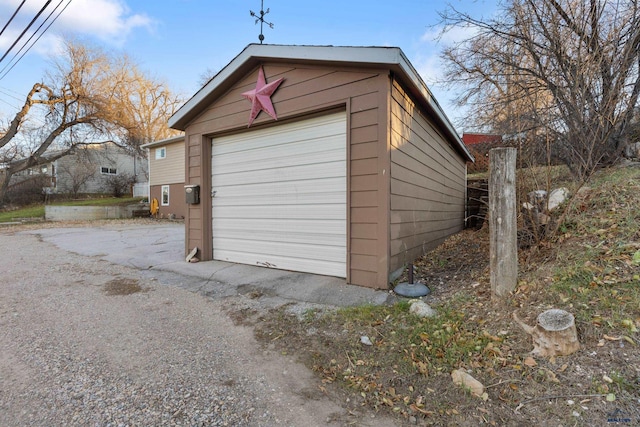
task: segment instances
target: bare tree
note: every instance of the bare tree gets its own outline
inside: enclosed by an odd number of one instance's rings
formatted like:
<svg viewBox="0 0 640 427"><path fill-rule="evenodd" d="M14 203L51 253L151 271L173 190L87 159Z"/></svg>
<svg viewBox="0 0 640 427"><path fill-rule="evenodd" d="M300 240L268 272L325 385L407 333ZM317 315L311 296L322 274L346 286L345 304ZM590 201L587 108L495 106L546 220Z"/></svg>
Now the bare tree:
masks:
<svg viewBox="0 0 640 427"><path fill-rule="evenodd" d="M447 64L446 75L451 84L463 89L458 101L462 104L471 105L479 123L513 135L525 135L551 140L561 158L578 178L585 178L599 166L613 163L618 159L629 137L629 126L640 95L640 14L638 0L503 0L494 18L479 19L450 7L440 15L447 31L453 27L465 27L474 34L460 43L444 50L443 56Z"/></svg>
<svg viewBox="0 0 640 427"><path fill-rule="evenodd" d="M144 144L176 135L180 132L169 128L167 123L168 119L179 107L182 103L181 99L172 93L165 83L154 80L146 76L139 70L133 67L122 68L117 78L121 83L116 88L116 96L120 102L120 109L116 112L117 120L121 127L122 134L121 139L125 141L127 146L140 154L147 154L140 146Z"/></svg>
<svg viewBox="0 0 640 427"><path fill-rule="evenodd" d="M79 145L109 142L138 149L139 144L170 133L165 122L180 104L165 86L144 75L126 56L113 56L99 49L68 40L65 45L65 54L54 61L45 83L36 83L28 94L23 105L0 135L0 163L3 167L3 180L0 186L0 201L4 196L12 175L64 156ZM21 131L30 117L36 117L43 122L40 127L45 134L37 145L24 154ZM46 153L55 148L55 154Z"/></svg>
<svg viewBox="0 0 640 427"><path fill-rule="evenodd" d="M80 192L85 188L87 181L91 180L96 174L97 172L95 163L88 153L88 150L83 147L78 147L71 155L75 156L76 158L74 162L62 163L59 164L57 173L59 181L67 181L72 197L77 198Z"/></svg>

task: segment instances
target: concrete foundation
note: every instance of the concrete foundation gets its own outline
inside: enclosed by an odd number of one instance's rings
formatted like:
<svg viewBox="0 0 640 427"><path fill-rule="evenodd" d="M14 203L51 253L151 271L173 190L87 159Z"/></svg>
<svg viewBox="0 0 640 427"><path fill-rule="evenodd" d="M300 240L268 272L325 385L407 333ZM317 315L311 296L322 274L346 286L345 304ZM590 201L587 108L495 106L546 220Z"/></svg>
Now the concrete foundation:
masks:
<svg viewBox="0 0 640 427"><path fill-rule="evenodd" d="M135 216L142 216L138 213L145 210L148 212L148 206L136 204L127 206L55 206L49 205L45 206L45 219L48 221L61 221L84 220L112 219L127 218L131 218Z"/></svg>

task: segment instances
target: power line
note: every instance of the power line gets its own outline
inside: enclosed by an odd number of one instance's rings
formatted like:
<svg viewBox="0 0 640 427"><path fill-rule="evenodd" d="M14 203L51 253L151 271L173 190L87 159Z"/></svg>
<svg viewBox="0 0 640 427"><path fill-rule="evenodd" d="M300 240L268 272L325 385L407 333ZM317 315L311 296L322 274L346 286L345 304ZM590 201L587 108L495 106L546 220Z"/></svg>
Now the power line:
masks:
<svg viewBox="0 0 640 427"><path fill-rule="evenodd" d="M22 32L20 35L14 42L0 59L0 63L2 62L9 53L29 29L40 16L48 6L52 0L48 0L45 4Z"/></svg>
<svg viewBox="0 0 640 427"><path fill-rule="evenodd" d="M72 0L68 0L68 3L64 7L38 36L36 39L16 61L11 66L11 64L20 53L40 30L42 27L62 4L64 0L60 0L60 1L57 5L49 14L45 19L22 46L20 49L4 67L0 70L0 74L5 73L0 76L1 81L30 50L39 40L64 11L68 7ZM5 69L10 66L8 70Z"/></svg>
<svg viewBox="0 0 640 427"><path fill-rule="evenodd" d="M0 87L0 94L3 94L20 102L21 102L25 99L21 98L17 97L18 96L13 95L7 91L8 89ZM18 93L14 91L16 94Z"/></svg>
<svg viewBox="0 0 640 427"><path fill-rule="evenodd" d="M8 21L0 31L0 37L18 13L24 4L26 0L23 0L16 10L13 14Z"/></svg>

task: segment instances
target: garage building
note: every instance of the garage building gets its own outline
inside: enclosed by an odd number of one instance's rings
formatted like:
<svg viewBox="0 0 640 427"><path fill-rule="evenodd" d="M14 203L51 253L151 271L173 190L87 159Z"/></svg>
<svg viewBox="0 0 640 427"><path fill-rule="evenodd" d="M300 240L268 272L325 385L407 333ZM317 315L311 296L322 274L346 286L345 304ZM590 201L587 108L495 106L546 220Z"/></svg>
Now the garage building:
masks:
<svg viewBox="0 0 640 427"><path fill-rule="evenodd" d="M185 253L197 247L200 260L218 260L341 277L351 284L384 289L403 267L463 228L466 193L466 162L473 159L435 99L400 48L266 45L250 44L186 103L169 121L170 127L185 131L185 184L199 186L199 199L190 199L185 220Z"/></svg>

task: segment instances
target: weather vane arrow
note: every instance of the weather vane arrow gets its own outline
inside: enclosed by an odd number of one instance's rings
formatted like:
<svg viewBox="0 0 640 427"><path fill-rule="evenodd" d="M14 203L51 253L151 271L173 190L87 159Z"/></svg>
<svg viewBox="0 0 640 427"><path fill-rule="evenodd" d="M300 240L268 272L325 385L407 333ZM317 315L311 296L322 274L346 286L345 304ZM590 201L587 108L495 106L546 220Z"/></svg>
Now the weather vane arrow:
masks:
<svg viewBox="0 0 640 427"><path fill-rule="evenodd" d="M255 23L256 24L260 21L260 36L259 34L260 45L264 41L263 28L263 24L265 24L273 30L274 24L264 20L264 16L270 12L269 8L264 12L264 0L261 0L261 8L259 14L258 14L250 10L250 15L255 18L256 18Z"/></svg>

